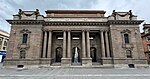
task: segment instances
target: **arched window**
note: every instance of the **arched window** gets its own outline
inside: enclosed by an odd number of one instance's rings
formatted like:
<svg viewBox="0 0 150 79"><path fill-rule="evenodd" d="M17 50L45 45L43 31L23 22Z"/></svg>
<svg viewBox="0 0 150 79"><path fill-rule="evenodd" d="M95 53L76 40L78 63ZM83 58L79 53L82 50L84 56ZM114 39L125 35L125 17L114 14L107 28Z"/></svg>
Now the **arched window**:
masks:
<svg viewBox="0 0 150 79"><path fill-rule="evenodd" d="M128 34L124 34L124 39L125 43L129 43L129 35Z"/></svg>
<svg viewBox="0 0 150 79"><path fill-rule="evenodd" d="M127 50L126 53L127 58L132 58L132 55L131 50Z"/></svg>
<svg viewBox="0 0 150 79"><path fill-rule="evenodd" d="M22 44L23 43L27 43L28 35L29 34L23 34Z"/></svg>

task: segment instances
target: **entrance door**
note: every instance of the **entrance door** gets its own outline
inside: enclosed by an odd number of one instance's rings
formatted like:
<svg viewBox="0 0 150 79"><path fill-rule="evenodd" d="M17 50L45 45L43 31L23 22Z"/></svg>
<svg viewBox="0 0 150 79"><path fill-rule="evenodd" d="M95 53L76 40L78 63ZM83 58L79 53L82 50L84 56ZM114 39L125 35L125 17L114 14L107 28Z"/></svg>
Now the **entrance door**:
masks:
<svg viewBox="0 0 150 79"><path fill-rule="evenodd" d="M61 47L57 47L56 50L56 57L55 62L61 62L62 54L62 48Z"/></svg>
<svg viewBox="0 0 150 79"><path fill-rule="evenodd" d="M90 55L92 59L92 62L97 62L96 55L96 48L95 47L91 47L90 50Z"/></svg>
<svg viewBox="0 0 150 79"><path fill-rule="evenodd" d="M78 47L74 47L72 50L72 63L76 63L74 64L80 63L80 49Z"/></svg>

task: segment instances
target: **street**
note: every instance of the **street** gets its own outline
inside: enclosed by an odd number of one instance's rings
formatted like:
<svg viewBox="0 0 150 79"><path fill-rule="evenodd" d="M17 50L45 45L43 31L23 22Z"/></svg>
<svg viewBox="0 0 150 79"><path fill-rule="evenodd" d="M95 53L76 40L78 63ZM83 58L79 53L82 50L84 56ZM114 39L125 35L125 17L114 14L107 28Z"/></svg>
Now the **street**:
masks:
<svg viewBox="0 0 150 79"><path fill-rule="evenodd" d="M1 63L0 75L0 79L150 79L150 68L141 68L137 69L137 68L124 69L108 68L110 69L104 68L39 68L23 69L23 70L15 68L3 68Z"/></svg>

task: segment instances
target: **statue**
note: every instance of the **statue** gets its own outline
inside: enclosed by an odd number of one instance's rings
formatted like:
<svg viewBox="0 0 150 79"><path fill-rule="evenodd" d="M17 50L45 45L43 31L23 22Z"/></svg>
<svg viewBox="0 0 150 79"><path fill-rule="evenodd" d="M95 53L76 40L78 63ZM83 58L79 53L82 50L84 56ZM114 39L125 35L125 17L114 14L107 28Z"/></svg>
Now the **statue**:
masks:
<svg viewBox="0 0 150 79"><path fill-rule="evenodd" d="M78 63L78 54L77 47L75 47L75 51L74 58L74 63Z"/></svg>

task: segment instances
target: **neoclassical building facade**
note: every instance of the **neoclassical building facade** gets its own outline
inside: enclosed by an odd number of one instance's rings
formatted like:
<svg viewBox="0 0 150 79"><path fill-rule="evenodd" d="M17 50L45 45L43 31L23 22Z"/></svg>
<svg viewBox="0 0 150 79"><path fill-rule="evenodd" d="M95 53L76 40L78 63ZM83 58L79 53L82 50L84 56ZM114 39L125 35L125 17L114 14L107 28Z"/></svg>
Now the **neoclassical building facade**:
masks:
<svg viewBox="0 0 150 79"><path fill-rule="evenodd" d="M40 15L38 8L36 11L22 11L20 8L18 14L13 15L13 20L7 20L11 25L11 30L8 48L7 51L7 56L4 62L4 66L16 66L20 65L27 66L44 66L53 67L57 66L64 67L117 67L147 67L147 61L144 56L144 52L142 44L139 26L144 20L137 20L137 16L133 15L131 11L127 12L116 12L115 9L110 16L104 17L105 11L101 10L49 10L45 11L47 16Z"/></svg>

